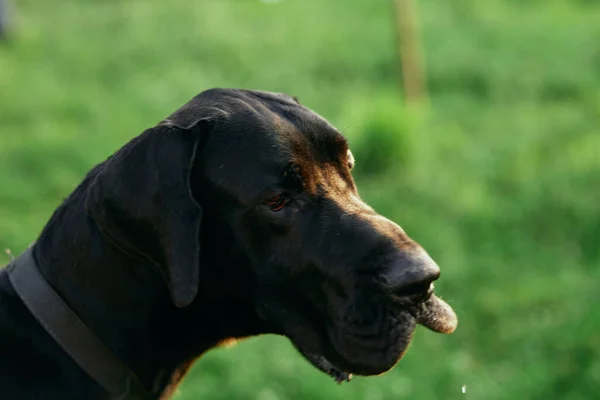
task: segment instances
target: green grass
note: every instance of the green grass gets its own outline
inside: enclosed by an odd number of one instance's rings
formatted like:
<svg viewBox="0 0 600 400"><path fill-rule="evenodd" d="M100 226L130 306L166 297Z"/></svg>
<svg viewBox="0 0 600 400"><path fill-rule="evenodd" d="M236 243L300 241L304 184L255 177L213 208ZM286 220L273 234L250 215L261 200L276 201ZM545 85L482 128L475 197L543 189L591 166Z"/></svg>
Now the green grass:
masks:
<svg viewBox="0 0 600 400"><path fill-rule="evenodd" d="M398 67L390 2L381 0L287 0L272 5L251 0L195 1L131 1L21 0L16 8L17 26L11 41L0 46L0 247L19 252L34 239L54 209L90 168L144 129L156 123L200 91L212 87L240 87L289 92L333 122L349 136L357 161L357 178L362 194L377 210L393 218L426 247L443 268L438 291L455 306L461 322L455 334L445 337L419 328L410 352L394 371L381 377L357 379L342 387L307 364L284 339L270 336L250 339L232 348L214 350L198 363L180 389L177 399L395 399L591 399L600 387L600 290L600 5L593 1L423 0L419 2L430 93L430 106L415 111L404 108L397 90Z"/></svg>

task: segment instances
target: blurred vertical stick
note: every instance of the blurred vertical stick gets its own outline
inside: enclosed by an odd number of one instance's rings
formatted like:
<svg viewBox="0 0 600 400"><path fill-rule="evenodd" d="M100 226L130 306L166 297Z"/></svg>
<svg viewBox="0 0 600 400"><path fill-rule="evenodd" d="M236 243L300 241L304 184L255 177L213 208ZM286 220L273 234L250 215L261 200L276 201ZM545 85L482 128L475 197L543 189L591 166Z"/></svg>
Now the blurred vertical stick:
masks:
<svg viewBox="0 0 600 400"><path fill-rule="evenodd" d="M410 105L417 103L424 103L427 99L426 76L422 54L422 46L420 38L420 31L418 21L418 10L413 0L392 0L395 16L395 21L399 50L401 70L401 77L406 103Z"/></svg>

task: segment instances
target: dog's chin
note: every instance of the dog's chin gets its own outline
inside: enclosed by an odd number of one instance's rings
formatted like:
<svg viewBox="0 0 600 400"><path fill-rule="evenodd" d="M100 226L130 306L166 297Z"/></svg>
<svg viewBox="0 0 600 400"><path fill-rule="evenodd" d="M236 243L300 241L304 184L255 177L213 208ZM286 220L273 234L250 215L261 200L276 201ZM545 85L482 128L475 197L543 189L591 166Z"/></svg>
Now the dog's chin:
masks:
<svg viewBox="0 0 600 400"><path fill-rule="evenodd" d="M353 374L363 376L380 375L390 370L401 360L409 346L416 324L415 320L408 313L403 315L399 323L382 337L375 340L358 337L350 333L341 334L331 340L332 345L331 351L327 353L327 358L331 360L333 364L343 370Z"/></svg>
<svg viewBox="0 0 600 400"><path fill-rule="evenodd" d="M400 311L388 320L381 337L373 338L367 338L355 333L348 327L337 327L328 331L321 339L319 349L310 349L302 345L300 336L295 338L301 342L292 341L305 358L317 368L333 377L337 382L350 381L353 374L363 376L380 375L392 369L402 358L408 348L417 323L439 333L452 333L457 325L457 319L455 313L449 305L435 296L431 296L428 300L421 304L418 310Z"/></svg>
<svg viewBox="0 0 600 400"><path fill-rule="evenodd" d="M313 366L333 377L338 383L351 380L352 375L370 376L382 374L390 370L400 361L407 349L416 325L415 318L407 312L402 312L389 321L388 330L382 330L382 336L366 338L352 331L351 327L337 327L328 331L321 336L318 350L305 345L300 337L292 341L296 347Z"/></svg>

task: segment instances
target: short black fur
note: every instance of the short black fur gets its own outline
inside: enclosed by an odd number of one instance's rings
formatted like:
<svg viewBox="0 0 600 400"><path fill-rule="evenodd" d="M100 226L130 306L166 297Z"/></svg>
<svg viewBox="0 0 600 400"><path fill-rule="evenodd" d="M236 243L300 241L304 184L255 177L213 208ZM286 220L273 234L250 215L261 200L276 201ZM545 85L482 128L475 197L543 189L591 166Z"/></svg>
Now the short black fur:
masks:
<svg viewBox="0 0 600 400"><path fill-rule="evenodd" d="M264 333L285 334L307 360L339 381L348 379L351 373L367 375L385 372L401 358L411 338L423 297L398 299L392 292L409 281L421 281L426 289L440 272L424 251L395 224L377 214L360 199L350 173L346 139L325 120L285 94L215 88L198 95L171 116L129 142L106 161L93 168L71 195L57 208L33 247L35 260L46 279L82 319L138 376L155 399L167 399L197 357L224 341ZM33 318L12 289L5 272L0 272L0 399L107 399L107 393L72 361ZM285 207L276 213L264 203L274 195L286 196Z"/></svg>

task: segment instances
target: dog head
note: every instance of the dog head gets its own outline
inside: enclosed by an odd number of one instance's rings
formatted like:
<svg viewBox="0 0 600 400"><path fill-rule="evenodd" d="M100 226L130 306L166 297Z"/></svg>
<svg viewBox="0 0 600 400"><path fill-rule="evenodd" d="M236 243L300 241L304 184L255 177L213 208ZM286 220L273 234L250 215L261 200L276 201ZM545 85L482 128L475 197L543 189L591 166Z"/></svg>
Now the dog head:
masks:
<svg viewBox="0 0 600 400"><path fill-rule="evenodd" d="M345 138L324 119L286 95L254 91L215 89L202 93L157 126L147 131L110 159L88 195L87 208L105 234L125 251L145 258L155 266L167 283L172 300L180 308L194 301L203 274L208 268L223 276L234 271L244 271L247 300L269 331L286 335L301 353L317 367L341 380L353 373L364 375L380 374L392 368L406 351L416 325L421 324L439 332L450 333L456 328L456 316L449 306L433 294L433 283L439 276L439 267L397 224L378 214L360 199L351 171L355 161Z"/></svg>

